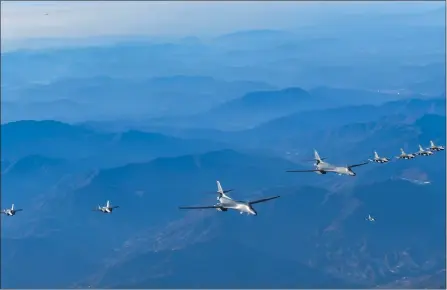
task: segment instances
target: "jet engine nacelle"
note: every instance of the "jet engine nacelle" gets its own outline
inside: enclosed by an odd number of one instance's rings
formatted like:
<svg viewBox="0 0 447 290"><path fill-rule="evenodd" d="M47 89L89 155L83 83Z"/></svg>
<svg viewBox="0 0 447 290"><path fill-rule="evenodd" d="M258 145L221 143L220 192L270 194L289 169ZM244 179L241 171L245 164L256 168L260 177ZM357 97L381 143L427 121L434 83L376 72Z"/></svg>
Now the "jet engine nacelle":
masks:
<svg viewBox="0 0 447 290"><path fill-rule="evenodd" d="M224 208L217 208L218 211L222 211L225 212L229 210L225 208Z"/></svg>

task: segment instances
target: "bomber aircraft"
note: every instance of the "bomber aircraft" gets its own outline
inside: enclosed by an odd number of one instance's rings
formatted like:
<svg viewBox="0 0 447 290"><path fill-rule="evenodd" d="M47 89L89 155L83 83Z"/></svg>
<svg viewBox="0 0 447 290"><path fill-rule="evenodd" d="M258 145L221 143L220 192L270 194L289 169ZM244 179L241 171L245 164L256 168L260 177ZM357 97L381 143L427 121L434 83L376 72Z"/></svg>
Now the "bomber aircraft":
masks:
<svg viewBox="0 0 447 290"><path fill-rule="evenodd" d="M112 206L111 207L110 202L108 199L105 206L103 206L97 205L99 206L95 209L92 210L95 211L99 211L105 213L112 213L113 209L118 208L120 207L118 206Z"/></svg>
<svg viewBox="0 0 447 290"><path fill-rule="evenodd" d="M1 211L1 214L5 214L9 216L14 216L16 213L17 212L24 210L22 209L14 209L14 204L12 204L11 208L5 209Z"/></svg>
<svg viewBox="0 0 447 290"><path fill-rule="evenodd" d="M426 156L433 155L433 152L429 150L424 150L422 146L420 144L419 146L419 151L415 153L415 155L422 156Z"/></svg>
<svg viewBox="0 0 447 290"><path fill-rule="evenodd" d="M314 172L318 174L325 174L329 172L331 172L335 173L339 175L343 175L356 176L356 173L352 171L352 168L368 164L370 162L365 162L358 164L343 166L336 166L323 161L324 159L325 158L321 158L316 150L314 150L314 157L316 162L315 163L316 169L306 170L289 170L285 172Z"/></svg>
<svg viewBox="0 0 447 290"><path fill-rule="evenodd" d="M401 149L401 154L398 156L395 157L398 159L406 159L406 160L415 158L415 155L410 153L409 154L405 153L405 152L401 147L400 151Z"/></svg>
<svg viewBox="0 0 447 290"><path fill-rule="evenodd" d="M233 190L223 190L221 185L219 181L216 181L217 185L217 192L218 196L217 198L218 202L216 205L208 206L197 206L179 207L179 209L211 209L213 208L219 211L226 212L229 208L240 212L240 214L245 213L249 215L257 215L256 210L251 205L267 201L281 197L279 196L275 196L246 202L242 201L238 201L234 200L225 194Z"/></svg>
<svg viewBox="0 0 447 290"><path fill-rule="evenodd" d="M385 157L379 157L378 153L375 150L374 153L374 157L373 159L369 159L370 162L382 163L386 163L390 161L390 159Z"/></svg>
<svg viewBox="0 0 447 290"><path fill-rule="evenodd" d="M430 147L426 149L428 149L432 151L441 151L445 150L445 147L443 146L436 146L433 141L430 141Z"/></svg>

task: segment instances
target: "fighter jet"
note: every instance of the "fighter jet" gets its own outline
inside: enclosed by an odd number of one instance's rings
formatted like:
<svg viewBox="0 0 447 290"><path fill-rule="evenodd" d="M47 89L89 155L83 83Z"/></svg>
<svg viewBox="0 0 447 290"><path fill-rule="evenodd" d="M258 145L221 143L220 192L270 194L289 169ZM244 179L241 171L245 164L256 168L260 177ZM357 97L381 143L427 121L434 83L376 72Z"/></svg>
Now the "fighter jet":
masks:
<svg viewBox="0 0 447 290"><path fill-rule="evenodd" d="M16 212L22 211L24 209L14 209L14 205L13 203L10 209L5 209L1 211L1 214L5 214L9 216L13 216L17 213Z"/></svg>
<svg viewBox="0 0 447 290"><path fill-rule="evenodd" d="M329 172L331 172L335 173L339 175L343 175L356 176L356 174L352 170L353 167L356 167L368 164L370 162L365 162L358 164L343 166L336 166L323 161L324 159L325 158L321 158L316 150L314 150L314 157L316 162L315 162L314 166L316 166L316 169L310 170L289 170L285 172L314 172L318 174L325 174Z"/></svg>
<svg viewBox="0 0 447 290"><path fill-rule="evenodd" d="M379 157L378 153L375 150L374 153L374 157L373 159L369 159L370 162L382 163L386 163L390 161L390 159L385 157Z"/></svg>
<svg viewBox="0 0 447 290"><path fill-rule="evenodd" d="M420 144L419 146L419 151L415 153L415 155L422 156L426 156L433 155L433 152L429 150L424 150L422 146Z"/></svg>
<svg viewBox="0 0 447 290"><path fill-rule="evenodd" d="M234 200L225 194L233 190L228 190L224 191L219 181L216 181L217 185L217 194L218 194L217 198L218 202L216 205L208 206L199 206L183 207L179 207L179 209L211 209L213 208L219 211L226 212L229 208L240 212L240 214L246 213L248 215L258 215L252 205L281 197L279 196L270 197L257 200L244 202L245 201L238 201Z"/></svg>
<svg viewBox="0 0 447 290"><path fill-rule="evenodd" d="M398 156L395 157L398 159L406 159L406 160L415 158L415 155L410 153L411 154L406 154L402 148L399 150L401 150L401 154Z"/></svg>
<svg viewBox="0 0 447 290"><path fill-rule="evenodd" d="M445 150L445 147L441 146L436 146L433 141L430 141L430 147L426 149L428 149L432 151L441 151Z"/></svg>
<svg viewBox="0 0 447 290"><path fill-rule="evenodd" d="M92 210L95 211L99 211L105 213L112 213L113 209L118 208L120 207L118 206L110 206L110 202L108 199L105 206L103 206L97 205L99 206L95 209Z"/></svg>
<svg viewBox="0 0 447 290"><path fill-rule="evenodd" d="M365 218L365 219L371 222L375 222L375 218L373 217L372 217L369 213L367 218Z"/></svg>

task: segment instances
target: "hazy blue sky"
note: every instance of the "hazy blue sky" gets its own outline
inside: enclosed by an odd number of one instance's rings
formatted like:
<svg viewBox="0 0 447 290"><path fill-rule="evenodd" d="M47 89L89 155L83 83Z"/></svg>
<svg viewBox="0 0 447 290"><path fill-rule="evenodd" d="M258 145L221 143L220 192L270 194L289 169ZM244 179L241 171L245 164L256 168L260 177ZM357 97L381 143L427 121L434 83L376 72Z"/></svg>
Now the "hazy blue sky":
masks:
<svg viewBox="0 0 447 290"><path fill-rule="evenodd" d="M45 38L78 37L117 35L195 35L218 34L230 32L237 30L266 28L275 29L292 29L304 24L314 23L319 21L330 13L352 13L376 10L388 12L409 11L417 11L422 9L416 2L384 3L358 2L340 2L336 3L324 2L211 2L202 1L198 2L187 1L181 2L86 2L81 1L25 2L8 1L2 2L1 33L2 41L20 40L32 38ZM427 9L434 8L433 4L424 4Z"/></svg>

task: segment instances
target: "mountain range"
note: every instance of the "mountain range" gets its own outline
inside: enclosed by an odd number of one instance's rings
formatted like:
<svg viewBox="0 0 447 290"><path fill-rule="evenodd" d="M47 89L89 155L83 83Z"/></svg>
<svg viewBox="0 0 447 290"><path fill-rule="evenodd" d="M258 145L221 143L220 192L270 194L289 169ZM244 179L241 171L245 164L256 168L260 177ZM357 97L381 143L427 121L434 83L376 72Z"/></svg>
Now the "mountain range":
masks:
<svg viewBox="0 0 447 290"><path fill-rule="evenodd" d="M52 119L62 121L104 120L122 118L169 116L197 113L252 91L274 89L274 86L262 82L236 81L230 82L215 79L211 77L189 76L178 76L143 79L115 78L106 75L87 78L70 78L43 83L35 83L24 86L8 86L2 87L2 105L6 111L2 118L2 122L7 122L29 118L37 120L46 119ZM107 106L102 105L107 102Z"/></svg>
<svg viewBox="0 0 447 290"><path fill-rule="evenodd" d="M167 156L173 156L188 153L196 153L225 148L225 145L216 142L203 140L185 140L156 133L148 133L136 131L131 131L116 133L110 133L98 132L79 125L71 125L55 121L18 121L2 125L1 132L2 142L1 146L3 159L11 162L30 155L42 155L46 157L67 159L80 162L86 166L102 167L128 163L134 161L150 160L156 157Z"/></svg>
<svg viewBox="0 0 447 290"><path fill-rule="evenodd" d="M445 150L407 160L395 159L401 148L411 154L432 142L446 146L445 43L445 5L413 3L406 5L394 3L365 5L317 4L301 8L313 12L281 19L270 16L277 10L268 8L264 29L232 31L220 36L110 36L81 39L44 39L24 41L26 49L2 51L1 208L13 206L24 210L1 218L1 288L169 288L445 288L446 239ZM208 206L217 204L217 180L234 200L245 201L280 195L278 199L253 205L258 215L246 215L234 210L179 210L180 206ZM330 163L344 166L368 161L375 152L392 160L386 164L370 163L354 168L357 176L285 172L294 169L314 169L313 150ZM110 215L96 209L108 202L118 206ZM272 22L288 23L289 30L273 29ZM228 25L239 25L237 18Z"/></svg>
<svg viewBox="0 0 447 290"><path fill-rule="evenodd" d="M369 287L394 281L398 277L415 273L430 273L445 263L442 259L442 237L446 235L439 231L445 211L442 178L421 193L420 186L381 175L382 170L370 174L341 191L314 186L322 176L288 175L284 170L296 165L282 159L224 150L202 154L158 159L149 162L96 171L83 175L79 173L61 182L57 195L47 195L45 206L34 203L19 217L23 220L2 220L6 248L10 251L1 261L8 264L7 279L1 283L6 286L13 282L20 265L28 258L22 247L44 254L58 243L65 241L65 246L52 255L50 262L56 265L69 258L72 264L56 279L49 278L62 270L50 267L43 270L39 263L28 263L29 272L34 272L20 286L50 284L59 287L70 282L72 286L117 287L209 287L214 280L204 270L230 264L239 256L262 257L262 262L244 276L253 278L229 280L227 286L256 287L279 284L267 276L277 262L284 268L279 274L284 287L328 287L333 284L342 287ZM281 198L272 203L258 206L259 217L255 220L229 212L219 213L214 211L183 213L175 211L178 205L211 204L214 197L200 194L210 192L216 187L212 180L220 179L225 189L236 188L232 196L240 200L280 194ZM2 175L3 182L11 182L10 174L20 172L38 175L53 165L57 169L62 163L53 159L28 157ZM107 198L121 207L109 217L89 211L98 203L103 204ZM199 259L196 266L185 272L182 265L193 259ZM369 224L364 219L369 212L377 218L377 224ZM423 168L430 167L430 161L421 160ZM88 244L78 244L78 239L90 239ZM240 271L231 273L245 273L246 266L241 265ZM50 182L39 186L49 188L55 184ZM230 254L223 255L223 251L231 247ZM419 233L418 238L412 238L415 230ZM85 254L67 256L68 252ZM266 278L255 280L256 274ZM12 242L20 236L21 243ZM264 239L266 230L271 238ZM196 275L206 275L203 281ZM374 178L384 178L380 181L374 182ZM87 252L96 252L92 258ZM228 233L221 228L231 228ZM404 236L406 244L401 244Z"/></svg>

